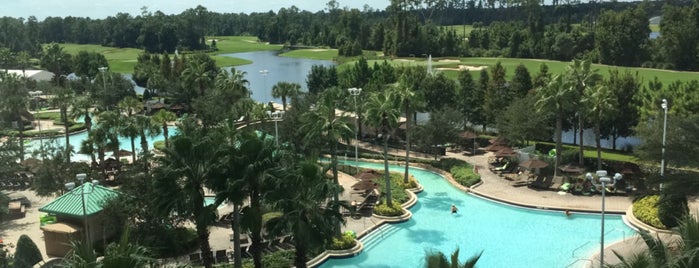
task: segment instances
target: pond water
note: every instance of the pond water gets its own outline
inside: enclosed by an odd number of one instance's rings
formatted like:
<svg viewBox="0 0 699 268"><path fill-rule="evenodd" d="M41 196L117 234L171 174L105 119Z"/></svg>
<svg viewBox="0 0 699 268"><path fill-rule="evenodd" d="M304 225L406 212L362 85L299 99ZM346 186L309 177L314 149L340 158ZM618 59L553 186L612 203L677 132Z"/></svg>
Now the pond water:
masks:
<svg viewBox="0 0 699 268"><path fill-rule="evenodd" d="M336 64L332 61L282 57L278 56L279 51L257 51L253 52L222 54L222 56L226 56L245 59L254 62L250 64L233 67L238 71L242 71L246 73L245 77L249 82L249 87L252 92L252 98L259 102L266 103L270 101L281 103L281 99L272 98L271 93L272 87L279 82L284 82L297 83L301 85L303 91L307 91L306 84L306 78L313 65L332 66Z"/></svg>

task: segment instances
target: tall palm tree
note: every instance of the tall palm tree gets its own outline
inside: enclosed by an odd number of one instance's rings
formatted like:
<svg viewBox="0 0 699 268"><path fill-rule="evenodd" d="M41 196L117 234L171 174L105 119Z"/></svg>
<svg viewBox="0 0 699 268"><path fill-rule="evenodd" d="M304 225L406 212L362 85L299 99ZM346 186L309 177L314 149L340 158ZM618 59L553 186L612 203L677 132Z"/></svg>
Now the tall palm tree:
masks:
<svg viewBox="0 0 699 268"><path fill-rule="evenodd" d="M73 98L73 102L70 109L70 118L76 118L83 117L84 121L85 127L89 135L92 129L92 118L90 112L91 107L92 109L93 101L89 95L81 95ZM91 139L88 138L83 142L85 146L81 145L79 149L82 153L86 153L90 155L92 163L97 163L96 158L94 154L93 146L91 143Z"/></svg>
<svg viewBox="0 0 699 268"><path fill-rule="evenodd" d="M119 130L119 134L129 138L130 142L131 148L132 163L136 163L136 159L135 140L139 135L139 129L137 125L136 118L134 117L124 117L121 125ZM115 159L116 157L118 161L119 156L115 154Z"/></svg>
<svg viewBox="0 0 699 268"><path fill-rule="evenodd" d="M215 88L225 96L230 98L234 101L238 100L245 97L249 97L250 95L249 89L246 87L249 85L249 81L245 78L246 72L231 70L232 71L231 75L227 70L220 70L215 78L214 83Z"/></svg>
<svg viewBox="0 0 699 268"><path fill-rule="evenodd" d="M272 97L277 98L282 98L283 110L286 111L287 109L287 97L293 98L301 93L301 86L296 83L283 82L279 82L273 86L272 91Z"/></svg>
<svg viewBox="0 0 699 268"><path fill-rule="evenodd" d="M127 116L130 117L137 113L141 110L143 106L141 102L139 100L132 96L127 96L117 104L120 111L126 113Z"/></svg>
<svg viewBox="0 0 699 268"><path fill-rule="evenodd" d="M255 267L262 267L261 257L262 253L262 239L261 235L262 227L262 200L272 181L278 181L274 179L280 172L277 171L281 168L281 161L287 154L284 149L276 146L273 138L266 134L261 134L248 130L244 130L238 137L233 147L232 151L226 159L226 166L233 172L231 184L226 189L238 188L245 192L249 201L249 205L242 210L244 221L244 227L250 230L250 237L251 243L250 250ZM227 195L230 196L231 192Z"/></svg>
<svg viewBox="0 0 699 268"><path fill-rule="evenodd" d="M314 109L303 114L301 120L301 132L306 134L304 138L304 143L311 145L322 145L326 144L330 145L331 166L333 177L333 182L337 185L339 185L337 165L338 164L337 155L338 145L340 141L348 142L354 135L354 130L346 117L342 116L337 116L336 111L339 101L346 99L342 95L343 91L336 87L325 90L321 93ZM333 199L335 202L339 202L339 193L335 193Z"/></svg>
<svg viewBox="0 0 699 268"><path fill-rule="evenodd" d="M191 60L187 62L187 67L183 70L182 75L184 79L185 87L196 87L198 90L199 96L204 96L206 91L210 86L212 82L212 76L207 69L206 65L195 60Z"/></svg>
<svg viewBox="0 0 699 268"><path fill-rule="evenodd" d="M566 111L572 106L575 92L574 92L572 87L565 83L563 76L560 75L556 75L542 87L538 88L536 91L540 99L535 104L538 112L545 113L551 113L555 114L556 122L555 135L556 149L556 153L554 169L554 176L557 176L557 169L560 162L562 151L562 126Z"/></svg>
<svg viewBox="0 0 699 268"><path fill-rule="evenodd" d="M114 156L118 161L118 155L120 148L119 139L120 132L124 124L125 117L117 111L106 111L99 114L99 119L100 123L97 128L101 128L106 134L108 140L107 147L112 150ZM117 161L117 169L121 168L120 167L120 163L121 162Z"/></svg>
<svg viewBox="0 0 699 268"><path fill-rule="evenodd" d="M134 118L136 128L138 131L138 136L140 136L140 141L143 157L147 157L150 155L149 151L149 147L147 137L153 137L157 136L161 134L161 126L154 121L152 117L150 117L143 115L136 115ZM167 126L165 128L166 142L167 140ZM147 169L148 161L144 161L144 164L146 164L146 171Z"/></svg>
<svg viewBox="0 0 699 268"><path fill-rule="evenodd" d="M670 242L661 240L659 237L654 237L647 231L641 230L640 234L648 249L630 256L624 256L618 252L614 251L614 254L620 259L620 263L614 264L605 264L605 267L610 268L659 267L670 267L687 268L699 266L699 223L695 217L687 213L680 221L676 231L680 239L674 239Z"/></svg>
<svg viewBox="0 0 699 268"><path fill-rule="evenodd" d="M482 252L478 254L473 256L463 263L459 263L459 249L456 249L452 254L449 260L447 258L442 252L431 252L426 255L426 268L473 268L482 255Z"/></svg>
<svg viewBox="0 0 699 268"><path fill-rule="evenodd" d="M64 129L65 141L66 159L67 163L70 163L70 158L72 149L70 145L70 133L69 129L72 122L71 118L69 116L68 110L74 101L74 97L72 93L72 90L64 88L57 88L57 92L55 93L55 97L52 99L53 105L59 108L60 119L63 125Z"/></svg>
<svg viewBox="0 0 699 268"><path fill-rule="evenodd" d="M388 142L389 136L396 127L399 120L400 114L399 108L400 104L398 99L391 90L380 93L375 93L370 96L367 103L366 116L367 123L373 127L379 129L383 143L384 171L384 176L386 187L385 191L387 204L390 208L393 204L390 183L390 175L388 169Z"/></svg>
<svg viewBox="0 0 699 268"><path fill-rule="evenodd" d="M394 85L393 89L395 92L397 98L398 98L406 118L406 157L405 162L404 183L408 183L409 179L409 160L411 148L411 138L412 134L411 130L412 124L412 115L414 112L415 108L421 100L421 97L411 87L407 77L406 78L404 74L399 80L398 84Z"/></svg>
<svg viewBox="0 0 699 268"><path fill-rule="evenodd" d="M300 160L284 170L285 175L276 183L274 188L268 196L268 200L274 208L282 212L281 216L269 220L266 226L271 233L277 235L290 235L294 237L293 241L295 248L294 267L306 268L308 249L322 245L329 237L333 237L336 232L335 227L335 222L344 222L344 217L333 208L342 205L332 202L326 202L337 192L343 191L340 187L326 179L324 168L318 165L316 160Z"/></svg>
<svg viewBox="0 0 699 268"><path fill-rule="evenodd" d="M2 73L0 77L0 104L4 104L0 108L4 109L16 119L19 139L20 154L19 156L20 160L24 160L24 126L23 113L26 113L27 108L29 101L29 95L20 76L15 74Z"/></svg>
<svg viewBox="0 0 699 268"><path fill-rule="evenodd" d="M597 153L597 170L602 170L601 149L601 127L602 121L612 113L614 112L616 106L615 102L615 98L609 87L605 85L596 85L598 86L586 88L581 103L585 104L588 116L594 125L595 138Z"/></svg>
<svg viewBox="0 0 699 268"><path fill-rule="evenodd" d="M582 97L586 88L593 87L599 78L599 75L595 72L598 70L592 70L590 61L586 60L575 60L566 67L566 79L571 85L577 97L576 105L580 103L578 102ZM584 154L583 135L585 116L586 112L583 110L579 110L577 114L578 120L579 142L579 165L584 166ZM584 109L583 105L577 105L580 109Z"/></svg>
<svg viewBox="0 0 699 268"><path fill-rule="evenodd" d="M168 140L169 141L168 123L176 120L177 116L173 113L165 109L161 109L150 118L154 121L154 122L162 127L162 132L164 136L165 146L169 146Z"/></svg>
<svg viewBox="0 0 699 268"><path fill-rule="evenodd" d="M173 137L171 146L164 148L164 156L158 158L159 166L156 172L156 179L155 186L160 194L155 197L158 205L158 212L167 215L173 212L185 219L191 220L194 224L203 258L203 265L208 268L212 267L213 262L209 240L209 234L208 227L216 221L214 205L205 205L204 198L204 186L207 181L218 172L220 154L218 149L219 143L212 135L208 135L194 122L188 122L181 125L181 133Z"/></svg>

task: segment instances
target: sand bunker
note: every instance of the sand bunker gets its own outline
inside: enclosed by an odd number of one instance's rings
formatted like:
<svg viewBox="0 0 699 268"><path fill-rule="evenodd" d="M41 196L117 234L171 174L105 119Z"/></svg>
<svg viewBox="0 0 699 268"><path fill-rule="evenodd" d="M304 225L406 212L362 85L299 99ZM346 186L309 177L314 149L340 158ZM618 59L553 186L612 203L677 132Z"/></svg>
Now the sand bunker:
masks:
<svg viewBox="0 0 699 268"><path fill-rule="evenodd" d="M439 62L460 62L460 60L456 59L443 59L441 60L437 61Z"/></svg>
<svg viewBox="0 0 699 268"><path fill-rule="evenodd" d="M487 66L479 66L463 65L459 65L459 67L457 68L435 68L435 70L442 70L461 71L465 70L470 71L479 71L487 68Z"/></svg>
<svg viewBox="0 0 699 268"><path fill-rule="evenodd" d="M310 51L315 52L319 52L328 51L328 49L310 49Z"/></svg>

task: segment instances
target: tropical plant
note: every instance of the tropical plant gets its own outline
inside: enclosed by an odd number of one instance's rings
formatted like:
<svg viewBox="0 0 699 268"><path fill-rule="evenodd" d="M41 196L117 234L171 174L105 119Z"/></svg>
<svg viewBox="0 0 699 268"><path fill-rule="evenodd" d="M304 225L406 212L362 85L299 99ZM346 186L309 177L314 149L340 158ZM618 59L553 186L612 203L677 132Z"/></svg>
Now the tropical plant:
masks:
<svg viewBox="0 0 699 268"><path fill-rule="evenodd" d="M16 122L18 131L19 143L19 156L20 160L24 160L24 118L23 113L26 113L26 108L29 101L29 94L28 94L21 77L15 74L0 73L0 109L1 109L10 114L14 125Z"/></svg>
<svg viewBox="0 0 699 268"><path fill-rule="evenodd" d="M479 253L473 256L463 263L459 263L459 249L456 249L451 255L449 260L442 252L430 252L426 253L426 263L425 268L471 268L475 267L477 262L480 258L482 256L482 252Z"/></svg>
<svg viewBox="0 0 699 268"><path fill-rule="evenodd" d="M43 259L41 253L35 243L28 236L23 234L20 237L17 242L13 266L15 268L28 268L39 262Z"/></svg>
<svg viewBox="0 0 699 268"><path fill-rule="evenodd" d="M572 88L565 83L563 76L559 75L555 75L551 80L547 82L545 86L536 89L539 99L535 104L538 112L545 113L555 113L556 123L555 133L556 151L554 173L556 177L558 166L560 164L562 148L562 128L565 112L569 109L573 102L574 92Z"/></svg>
<svg viewBox="0 0 699 268"><path fill-rule="evenodd" d="M601 149L601 123L612 113L613 113L616 106L614 102L615 100L613 95L609 88L605 85L597 85L597 86L585 88L583 97L581 101L582 104L586 105L586 110L588 113L587 117L591 120L594 125L594 129L597 152L597 170L602 170Z"/></svg>
<svg viewBox="0 0 699 268"><path fill-rule="evenodd" d="M282 100L283 109L286 113L287 107L287 97L292 98L301 93L301 87L299 84L295 83L284 82L280 82L273 86L272 91L272 97L277 98L281 98Z"/></svg>
<svg viewBox="0 0 699 268"><path fill-rule="evenodd" d="M314 159L298 161L284 170L285 175L278 180L274 188L267 197L273 208L277 209L282 213L280 217L270 219L266 225L272 234L279 235L292 235L295 248L294 267L306 267L308 250L322 246L329 238L337 235L336 222L344 222L344 218L335 208L344 205L333 201L328 202L336 193L342 191L341 187L326 179L325 174L327 170L318 165Z"/></svg>
<svg viewBox="0 0 699 268"><path fill-rule="evenodd" d="M176 120L177 116L173 113L165 109L160 109L159 111L154 114L151 118L151 120L162 127L162 132L164 136L165 144L166 148L169 144L168 139L169 141L168 123Z"/></svg>
<svg viewBox="0 0 699 268"><path fill-rule="evenodd" d="M66 156L66 161L70 163L70 157L72 149L70 143L70 133L69 129L73 120L70 120L68 110L72 102L74 102L74 97L72 93L72 90L63 88L57 88L57 92L55 93L55 97L51 100L55 106L59 108L60 119L64 127L65 142Z"/></svg>
<svg viewBox="0 0 699 268"><path fill-rule="evenodd" d="M384 91L386 92L372 94L369 99L367 105L366 115L365 117L369 125L379 130L380 136L383 142L384 168L384 177L386 184L385 195L386 193L386 202L388 206L392 206L392 199L390 183L390 177L388 169L388 140L390 135L397 125L400 115L399 109L400 105L395 95L390 91Z"/></svg>
<svg viewBox="0 0 699 268"><path fill-rule="evenodd" d="M343 91L336 87L331 87L320 94L314 109L311 110L302 115L302 120L301 131L307 134L304 138L305 144L311 145L322 146L326 144L330 146L331 166L334 183L339 186L337 166L337 156L338 144L340 141L347 142L353 137L355 132L346 117L336 116L336 110L339 101L344 100ZM339 193L334 193L333 200L339 203Z"/></svg>
<svg viewBox="0 0 699 268"><path fill-rule="evenodd" d="M565 78L572 88L573 92L577 96L576 99L581 100L587 87L594 87L597 81L601 79L600 75L596 73L597 69L591 69L591 62L587 60L573 60L566 68ZM579 138L579 166L584 166L584 149L583 134L586 111L584 105L577 105L581 110L577 110ZM579 101L575 101L575 104L579 104Z"/></svg>
<svg viewBox="0 0 699 268"><path fill-rule="evenodd" d="M172 144L163 150L164 156L158 158L159 166L156 170L156 177L155 188L158 189L159 194L155 196L158 207L157 211L163 215L167 215L174 212L180 217L194 222L203 258L203 265L208 268L212 267L213 262L209 240L209 234L208 227L214 223L216 219L214 206L204 204L204 185L210 177L216 174L220 158L217 148L221 144L211 135L207 135L194 119L188 118L180 125L181 133L172 138Z"/></svg>
<svg viewBox="0 0 699 268"><path fill-rule="evenodd" d="M421 103L424 99L416 92L415 83L408 77L412 77L411 73L407 73L402 75L398 83L392 88L398 98L406 118L405 127L406 125L406 153L405 162L404 183L409 182L409 160L411 148L412 124L412 118L417 106L418 107L422 107ZM416 71L423 71L419 67Z"/></svg>

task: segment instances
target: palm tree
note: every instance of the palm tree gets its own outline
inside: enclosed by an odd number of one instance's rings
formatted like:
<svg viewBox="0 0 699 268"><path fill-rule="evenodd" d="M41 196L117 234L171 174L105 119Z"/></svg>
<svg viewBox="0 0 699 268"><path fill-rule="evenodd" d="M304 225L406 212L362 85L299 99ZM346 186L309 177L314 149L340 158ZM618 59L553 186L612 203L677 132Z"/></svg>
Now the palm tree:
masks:
<svg viewBox="0 0 699 268"><path fill-rule="evenodd" d="M160 194L155 197L158 205L158 211L164 215L168 215L173 212L184 219L194 222L199 243L203 258L204 267L211 268L213 262L209 240L209 234L208 227L214 223L216 219L214 205L205 205L204 198L204 186L207 181L218 172L220 151L217 150L219 144L212 135L208 135L192 120L181 125L181 133L173 138L171 146L164 148L164 156L158 158L159 166L156 172L156 179L155 186Z"/></svg>
<svg viewBox="0 0 699 268"><path fill-rule="evenodd" d="M225 96L231 98L234 102L245 97L249 97L250 93L247 87L249 85L249 81L245 78L246 72L231 70L231 74L225 70L220 70L215 79L214 84L215 88Z"/></svg>
<svg viewBox="0 0 699 268"><path fill-rule="evenodd" d="M411 148L411 135L412 137L411 128L411 123L412 115L416 107L421 100L420 96L411 88L409 83L404 75L399 79L399 83L394 86L393 89L401 104L404 113L406 117L406 157L405 162L404 183L408 183L409 179L409 160Z"/></svg>
<svg viewBox="0 0 699 268"><path fill-rule="evenodd" d="M106 111L99 114L100 123L97 127L102 129L105 133L108 141L106 146L113 151L113 155L118 161L118 156L120 148L119 139L120 132L123 127L125 121L122 115L117 111ZM120 163L121 162L117 161L117 169L121 168L120 167Z"/></svg>
<svg viewBox="0 0 699 268"><path fill-rule="evenodd" d="M209 88L212 81L212 77L207 69L205 64L195 60L189 60L187 66L183 71L182 76L184 79L185 87L196 87L198 90L200 96L204 96L207 88Z"/></svg>
<svg viewBox="0 0 699 268"><path fill-rule="evenodd" d="M118 107L122 112L126 112L127 116L130 117L137 113L141 110L143 106L139 100L132 96L127 96L122 100L118 103Z"/></svg>
<svg viewBox="0 0 699 268"><path fill-rule="evenodd" d="M176 120L177 116L173 113L169 111L164 109L160 109L157 113L154 114L151 118L154 122L162 127L162 132L164 136L165 146L169 146L168 139L169 139L168 124L168 123Z"/></svg>
<svg viewBox="0 0 699 268"><path fill-rule="evenodd" d="M390 183L390 175L388 169L388 142L389 136L395 128L398 122L400 115L399 109L400 105L397 98L392 91L386 91L382 93L375 93L371 95L367 103L366 118L368 124L373 127L379 129L381 137L383 141L384 171L384 175L386 187L385 191L387 204L391 208L393 204Z"/></svg>
<svg viewBox="0 0 699 268"><path fill-rule="evenodd" d="M575 60L566 67L566 79L572 86L575 94L579 97L576 99L580 100L584 94L585 88L593 87L597 80L599 80L599 75L595 72L598 70L592 70L590 61L586 60ZM585 112L582 109L577 112L578 118L579 144L579 165L584 166L584 147L583 143L584 117ZM576 105L583 109L585 108L581 105Z"/></svg>
<svg viewBox="0 0 699 268"><path fill-rule="evenodd" d="M426 258L426 268L473 268L482 255L482 252L469 258L465 263L459 263L459 249L456 249L452 254L449 260L447 258L442 252L433 252L427 253Z"/></svg>
<svg viewBox="0 0 699 268"><path fill-rule="evenodd" d="M296 83L283 82L279 82L273 86L272 91L272 97L277 98L282 98L283 109L286 113L287 107L287 96L292 98L300 94L300 89L301 89L300 85Z"/></svg>
<svg viewBox="0 0 699 268"><path fill-rule="evenodd" d="M80 267L87 268L94 267L111 268L132 267L136 268L145 267L152 263L153 259L149 257L150 254L148 249L135 243L129 241L130 233L130 229L126 228L117 243L111 243L105 248L104 257L99 261L97 254L89 243L85 243L79 240L75 240L71 241L72 250L64 260L61 267Z"/></svg>
<svg viewBox="0 0 699 268"><path fill-rule="evenodd" d="M262 225L262 200L263 196L267 191L265 187L270 184L279 173L278 171L281 167L281 160L286 154L283 148L277 147L273 138L266 134L259 134L250 130L246 130L237 137L234 144L229 150L228 158L226 158L225 166L230 169L230 175L231 180L226 188L228 191L224 195L231 196L241 190L246 193L250 204L242 210L244 221L244 227L250 230L250 235L251 243L250 250L255 267L261 267L262 243L261 231ZM240 230L234 230L234 234L238 232Z"/></svg>
<svg viewBox="0 0 699 268"><path fill-rule="evenodd" d="M132 117L124 117L122 123L122 124L119 130L119 134L129 138L130 140L131 149L132 163L136 163L135 139L139 134L139 129L137 125L136 118ZM118 161L119 156L115 154L115 159L116 157Z"/></svg>
<svg viewBox="0 0 699 268"><path fill-rule="evenodd" d="M277 235L290 235L294 237L295 254L294 267L306 268L308 249L322 245L329 237L333 237L336 232L335 227L335 222L344 222L344 217L333 208L341 205L334 202L326 202L336 193L343 190L339 187L325 178L325 170L318 165L317 161L309 159L298 161L284 171L285 175L276 183L276 187L268 196L268 200L274 208L282 212L282 216L268 220L266 225L270 233Z"/></svg>
<svg viewBox="0 0 699 268"><path fill-rule="evenodd" d="M597 151L597 170L602 170L601 149L601 123L609 114L613 113L616 106L615 103L615 99L610 89L605 85L596 85L598 86L586 88L581 102L587 106L588 116L594 125L595 139Z"/></svg>
<svg viewBox="0 0 699 268"><path fill-rule="evenodd" d="M16 119L19 139L20 154L19 156L20 160L24 160L24 126L23 113L26 113L26 108L29 101L29 95L26 90L20 76L13 74L2 73L0 77L0 101L4 109Z"/></svg>
<svg viewBox="0 0 699 268"><path fill-rule="evenodd" d="M565 114L565 112L572 106L574 94L573 88L565 83L562 75L556 75L542 87L538 88L536 91L539 96L539 100L535 104L538 112L548 113L547 112L555 114L556 122L555 136L556 148L556 153L554 169L554 176L557 176L557 170L560 163L562 148L562 126Z"/></svg>
<svg viewBox="0 0 699 268"><path fill-rule="evenodd" d="M149 149L147 137L154 137L160 134L161 129L160 125L155 122L152 117L150 117L143 115L137 115L134 117L135 121L135 125L138 132L138 136L140 136L140 140L143 157L149 156ZM147 171L148 165L148 161L144 161ZM164 135L168 135L167 130Z"/></svg>
<svg viewBox="0 0 699 268"><path fill-rule="evenodd" d="M70 158L72 149L70 145L70 139L69 141L70 133L69 129L72 122L69 116L68 110L71 105L74 101L72 90L63 88L57 88L57 92L55 94L55 98L51 99L54 105L59 108L60 119L63 124L64 128L65 141L66 159L67 163L70 163Z"/></svg>
<svg viewBox="0 0 699 268"><path fill-rule="evenodd" d="M92 119L90 111L92 107L94 102L89 95L83 95L75 97L74 101L71 105L70 117L74 118L83 117L84 119L86 130L90 131L92 127Z"/></svg>
<svg viewBox="0 0 699 268"><path fill-rule="evenodd" d="M336 185L340 185L338 180L337 157L338 143L342 141L347 143L354 135L354 130L346 117L336 115L336 108L339 101L346 99L340 94L344 93L338 88L334 87L328 89L320 94L318 101L314 109L303 114L301 120L301 132L306 134L304 138L305 144L314 145L330 144L331 165L333 177L333 181ZM333 199L335 202L339 202L339 193L335 193Z"/></svg>
<svg viewBox="0 0 699 268"><path fill-rule="evenodd" d="M641 230L640 234L648 249L630 256L624 256L614 250L614 254L620 259L620 263L614 264L605 264L605 267L610 268L659 267L674 267L683 268L698 267L699 263L699 223L695 217L687 213L680 221L677 230L678 239L672 239L672 242L666 242L657 237L654 238L648 231Z"/></svg>

